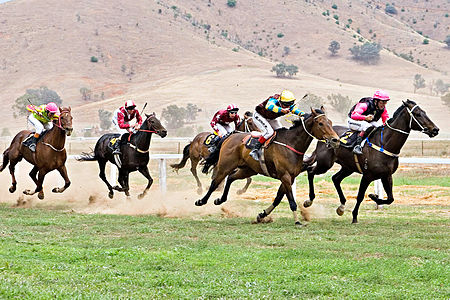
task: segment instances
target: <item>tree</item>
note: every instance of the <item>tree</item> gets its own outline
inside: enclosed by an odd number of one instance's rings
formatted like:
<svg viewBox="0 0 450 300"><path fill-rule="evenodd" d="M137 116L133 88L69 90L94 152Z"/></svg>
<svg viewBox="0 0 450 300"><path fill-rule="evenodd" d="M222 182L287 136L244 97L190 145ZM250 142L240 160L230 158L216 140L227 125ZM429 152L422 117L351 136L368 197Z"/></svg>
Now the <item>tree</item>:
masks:
<svg viewBox="0 0 450 300"><path fill-rule="evenodd" d="M352 107L354 103L353 102L348 96L344 96L340 94L332 94L328 96L327 97L327 98L330 102L331 106L338 112L341 117L342 121L345 121L349 112Z"/></svg>
<svg viewBox="0 0 450 300"><path fill-rule="evenodd" d="M271 72L275 72L277 77L283 77L281 78L287 77L291 77L297 73L298 73L298 67L294 65L287 65L283 62L272 67Z"/></svg>
<svg viewBox="0 0 450 300"><path fill-rule="evenodd" d="M87 101L91 99L92 91L89 89L85 87L81 87L83 88L80 88L80 93L82 96L82 100Z"/></svg>
<svg viewBox="0 0 450 300"><path fill-rule="evenodd" d="M441 99L444 103L444 104L450 108L450 93L447 93L447 94L441 97Z"/></svg>
<svg viewBox="0 0 450 300"><path fill-rule="evenodd" d="M434 87L433 88L437 95L446 93L449 90L450 84L444 83L443 80L439 79L434 83Z"/></svg>
<svg viewBox="0 0 450 300"><path fill-rule="evenodd" d="M340 43L334 40L330 43L330 44L328 48L328 49L331 53L332 56L335 56L340 48Z"/></svg>
<svg viewBox="0 0 450 300"><path fill-rule="evenodd" d="M416 74L414 77L414 83L413 81L414 88L414 92L415 94L417 89L425 88L426 86L424 78L420 74Z"/></svg>
<svg viewBox="0 0 450 300"><path fill-rule="evenodd" d="M288 75L288 77L291 77L297 74L298 72L298 67L294 65L289 65L286 67L286 71Z"/></svg>
<svg viewBox="0 0 450 300"><path fill-rule="evenodd" d="M390 14L394 14L396 15L398 13L396 8L395 7L395 6L388 4L386 4L385 11L386 13Z"/></svg>
<svg viewBox="0 0 450 300"><path fill-rule="evenodd" d="M381 45L376 43L369 43L367 42L361 46L353 46L355 47L349 49L353 56L353 59L364 62L364 63L369 64L373 64L377 63L380 58L380 57L379 53L381 49Z"/></svg>
<svg viewBox="0 0 450 300"><path fill-rule="evenodd" d="M166 120L168 129L169 128L176 129L182 127L185 123L186 118L188 113L187 114L187 109L183 107L179 107L176 105L169 105L169 106L163 109L162 112L162 119Z"/></svg>
<svg viewBox="0 0 450 300"><path fill-rule="evenodd" d="M100 123L100 127L102 130L106 130L110 129L112 123L111 118L112 120L112 112L103 109L99 109L98 112Z"/></svg>
<svg viewBox="0 0 450 300"><path fill-rule="evenodd" d="M447 36L444 41L449 49L450 47L450 35L447 35Z"/></svg>
<svg viewBox="0 0 450 300"><path fill-rule="evenodd" d="M202 110L198 108L197 105L190 103L188 103L186 107L187 117L191 119L191 120L195 120L197 116L198 112L199 112Z"/></svg>
<svg viewBox="0 0 450 300"><path fill-rule="evenodd" d="M235 7L237 2L236 0L227 0L227 5L230 7Z"/></svg>
<svg viewBox="0 0 450 300"><path fill-rule="evenodd" d="M311 107L314 108L319 108L323 105L324 101L324 99L316 95L312 94L307 94L306 96L299 101L298 100L297 106L302 110L307 113L309 113Z"/></svg>
<svg viewBox="0 0 450 300"><path fill-rule="evenodd" d="M26 108L30 103L34 105L38 105L45 104L50 102L54 102L59 106L63 103L59 95L54 91L48 89L48 88L44 86L37 89L27 89L25 94L15 100L15 104L11 105L14 112L14 117L16 118L19 116L25 116L29 113Z"/></svg>

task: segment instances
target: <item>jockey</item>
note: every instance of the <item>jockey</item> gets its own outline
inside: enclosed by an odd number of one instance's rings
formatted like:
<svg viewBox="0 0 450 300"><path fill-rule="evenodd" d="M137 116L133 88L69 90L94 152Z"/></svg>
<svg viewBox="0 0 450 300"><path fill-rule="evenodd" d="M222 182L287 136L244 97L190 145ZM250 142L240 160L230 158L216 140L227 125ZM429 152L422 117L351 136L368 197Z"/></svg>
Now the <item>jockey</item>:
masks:
<svg viewBox="0 0 450 300"><path fill-rule="evenodd" d="M358 131L361 131L357 139L356 145L352 152L359 155L362 154L363 138L366 130L371 126L378 127L383 125L389 117L388 113L385 107L390 98L387 92L378 89L370 99L370 97L362 98L357 104L353 106L348 115L347 122L350 129Z"/></svg>
<svg viewBox="0 0 450 300"><path fill-rule="evenodd" d="M233 104L229 104L226 110L220 110L216 112L210 124L213 129L214 133L216 136L208 150L211 152L215 151L220 140L225 136L233 131L230 125L231 122L234 122L236 129L240 122L240 118L238 114L239 109L237 105Z"/></svg>
<svg viewBox="0 0 450 300"><path fill-rule="evenodd" d="M143 122L142 118L136 108L136 104L131 100L125 101L125 105L115 110L113 114L112 122L116 128L117 131L123 136L124 133L132 133L140 128ZM114 144L114 149L113 154L120 154L121 137ZM136 117L136 123L132 126L129 122L134 119Z"/></svg>
<svg viewBox="0 0 450 300"><path fill-rule="evenodd" d="M36 152L36 146L37 140L41 134L45 130L43 129L50 130L53 126L53 120L57 120L59 118L58 111L58 106L53 102L52 102L38 106L33 105L29 105L25 108L32 113L28 116L28 122L35 128L35 132L33 136L31 136L23 141L23 145L29 148L32 152Z"/></svg>
<svg viewBox="0 0 450 300"><path fill-rule="evenodd" d="M249 155L256 160L259 160L258 150L262 147L263 143L273 135L275 130L282 127L281 123L276 119L284 114L292 113L300 116L306 114L296 106L294 102L296 100L294 95L291 91L283 90L281 95L275 94L264 101L257 106L253 115L253 120L256 125L261 131L261 136L254 145Z"/></svg>

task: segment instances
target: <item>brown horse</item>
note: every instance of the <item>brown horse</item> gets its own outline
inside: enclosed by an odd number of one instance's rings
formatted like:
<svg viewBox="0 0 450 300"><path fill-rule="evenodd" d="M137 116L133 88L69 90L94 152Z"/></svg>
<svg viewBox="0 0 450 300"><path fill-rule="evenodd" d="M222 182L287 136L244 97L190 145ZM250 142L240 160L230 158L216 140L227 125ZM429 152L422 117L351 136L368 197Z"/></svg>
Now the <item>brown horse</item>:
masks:
<svg viewBox="0 0 450 300"><path fill-rule="evenodd" d="M398 156L409 135L411 130L421 131L431 137L438 135L439 130L422 109L413 101L407 99L395 112L392 118L385 125L374 130L363 149L363 155L354 155L351 148L340 147L336 150L328 149L322 144L318 143L317 147L311 156L304 163L304 167L308 172L309 187L310 189L309 195L310 199L304 202L304 207L310 207L315 197L313 181L315 175L322 174L329 170L335 162L341 165L341 170L331 177L339 196L341 204L336 210L338 215L343 215L346 201L340 185L343 179L355 172L362 173L360 184L357 197L357 202L353 211L353 218L352 223L357 223L357 219L359 207L363 199L368 186L374 180L381 179L382 183L387 195L387 200L379 199L374 193L368 196L379 205L386 204L390 204L394 201L392 189L393 182L392 175L397 170L398 164ZM334 130L341 135L349 129L341 126L335 126ZM317 162L315 166L312 165Z"/></svg>
<svg viewBox="0 0 450 300"><path fill-rule="evenodd" d="M38 194L39 199L44 199L44 193L42 185L46 174L51 171L57 169L65 181L64 187L60 188L55 188L51 191L55 193L61 193L70 186L71 183L68 177L65 165L67 157L66 151L64 147L65 143L65 135L70 136L73 130L72 123L71 108L60 107L60 116L58 121L54 121L52 129L45 133L36 145L36 152L34 153L27 147L22 145L22 141L30 135L32 131L26 130L20 131L13 139L10 146L3 152L3 163L0 167L0 172L4 170L9 162L9 168L12 179L12 186L8 189L11 193L15 192L17 183L14 174L16 164L24 158L34 166L29 175L36 184L36 189L33 191L26 189L23 193L29 195Z"/></svg>
<svg viewBox="0 0 450 300"><path fill-rule="evenodd" d="M185 166L188 159L192 160L191 161L191 168L190 170L196 180L197 184L197 193L200 194L202 193L202 185L198 177L197 172L197 166L201 160L206 159L210 153L208 150L208 146L205 145L205 141L207 137L212 133L208 132L201 132L194 138L192 142L185 146L183 150L183 157L181 161L177 164L171 164L170 166L176 171L177 171ZM236 129L236 132L244 132L259 131L259 129L253 122L250 112L246 112L243 119ZM241 189L237 191L238 195L244 193L247 189L251 182L251 178L248 178L245 186ZM214 176L214 170L213 173Z"/></svg>
<svg viewBox="0 0 450 300"><path fill-rule="evenodd" d="M333 131L331 121L327 118L322 110L315 110L311 109L311 114L308 114L296 121L294 121L294 125L288 129L284 128L277 130L273 143L267 148L261 156L263 158L258 162L249 156L250 150L244 145L243 140L248 134L233 134L224 141L221 147L220 153L216 167L216 171L207 194L201 199L195 202L195 205L200 206L206 204L213 191L217 188L218 184L228 176L222 197L215 200L214 203L218 206L226 201L230 186L232 182L238 179L243 179L257 174L261 174L267 176L278 179L282 182L273 203L268 208L258 215L257 220L260 221L269 214L280 202L286 194L294 217L295 225L301 225L297 215L297 207L291 187L296 177L300 173L302 166L304 153L314 138L325 141L324 145L335 147L339 146L339 140L337 134ZM215 163L207 159L205 163L211 166Z"/></svg>

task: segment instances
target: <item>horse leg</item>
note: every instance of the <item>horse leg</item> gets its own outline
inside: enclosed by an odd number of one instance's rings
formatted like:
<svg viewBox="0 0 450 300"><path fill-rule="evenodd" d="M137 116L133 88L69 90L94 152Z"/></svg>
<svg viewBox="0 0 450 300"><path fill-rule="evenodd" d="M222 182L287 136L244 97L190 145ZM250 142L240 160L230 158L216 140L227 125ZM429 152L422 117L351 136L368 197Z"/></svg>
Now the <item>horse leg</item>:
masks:
<svg viewBox="0 0 450 300"><path fill-rule="evenodd" d="M319 159L317 160L317 164L313 167L308 167L307 170L308 177L309 191L309 200L304 201L303 206L306 207L310 207L313 203L314 198L315 200L314 179L315 175L318 175L326 173L333 165L334 161L329 158L331 157L325 157L327 158ZM320 154L319 158L322 157Z"/></svg>
<svg viewBox="0 0 450 300"><path fill-rule="evenodd" d="M289 202L290 208L293 214L294 222L294 224L298 226L302 226L301 222L299 220L297 212L297 204L295 200L295 198L292 192L292 186L293 182L295 179L295 177L293 177L289 174L285 174L281 179L283 185Z"/></svg>
<svg viewBox="0 0 450 300"><path fill-rule="evenodd" d="M123 190L126 196L128 197L130 196L129 189L129 173L128 171L124 171L123 180L124 185L123 186Z"/></svg>
<svg viewBox="0 0 450 300"><path fill-rule="evenodd" d="M61 188L54 188L52 191L52 192L57 193L61 193L67 189L70 185L71 183L68 177L67 170L65 166L65 165L60 166L62 167L57 168L60 174L63 178L65 182L64 186Z"/></svg>
<svg viewBox="0 0 450 300"><path fill-rule="evenodd" d="M224 188L224 182L222 181L218 186L216 189L217 191L222 192L223 192ZM215 167L212 172L211 179L214 179L216 175L217 171Z"/></svg>
<svg viewBox="0 0 450 300"><path fill-rule="evenodd" d="M145 177L147 178L148 182L147 186L146 187L142 193L138 195L138 199L142 199L144 197L151 186L153 182L153 180L150 174L147 166L145 165L139 168L139 172Z"/></svg>
<svg viewBox="0 0 450 300"><path fill-rule="evenodd" d="M106 178L105 172L106 160L100 160L99 158L98 162L100 171L99 174L99 176L107 186L109 190L109 194L108 195L110 199L112 199L114 195L113 188L110 184Z"/></svg>
<svg viewBox="0 0 450 300"><path fill-rule="evenodd" d="M15 166L18 162L20 160L11 160L9 165L9 169L12 179L12 184L9 190L10 193L14 193L16 189L17 183L15 176Z"/></svg>
<svg viewBox="0 0 450 300"><path fill-rule="evenodd" d="M264 210L263 211L262 213L258 214L257 218L257 222L259 223L274 210L275 207L278 206L285 194L284 188L285 187L281 184L277 192L277 194L274 200L270 206Z"/></svg>
<svg viewBox="0 0 450 300"><path fill-rule="evenodd" d="M340 184L341 184L342 180L347 177L353 173L354 172L350 170L343 167L337 172L337 173L332 176L332 180L334 184L336 190L339 196L339 197L341 204L336 210L336 213L340 216L344 215L346 199L344 195Z"/></svg>
<svg viewBox="0 0 450 300"><path fill-rule="evenodd" d="M246 192L248 188L252 181L252 178L250 177L248 177L246 183L244 187L236 192L237 195L240 195Z"/></svg>
<svg viewBox="0 0 450 300"><path fill-rule="evenodd" d="M385 200L378 198L378 196L374 194L369 194L369 197L379 205L390 204L394 201L393 192L393 183L392 176L391 174L389 175L381 178L382 184L387 196L387 199Z"/></svg>
<svg viewBox="0 0 450 300"><path fill-rule="evenodd" d="M232 166L232 168L229 167L221 169L218 169L216 174L213 178L206 194L202 199L196 201L195 204L197 206L201 206L206 204L211 195L225 178L228 174L234 170L234 166Z"/></svg>
<svg viewBox="0 0 450 300"><path fill-rule="evenodd" d="M35 165L30 172L29 175L31 179L32 179L35 184L37 184L37 175L38 169Z"/></svg>
<svg viewBox="0 0 450 300"><path fill-rule="evenodd" d="M240 168L235 171L235 172L228 176L224 189L223 193L221 197L222 198L217 198L214 202L214 204L219 205L227 201L227 198L231 184L236 180L241 179L247 178L256 174L258 174L251 169L249 168Z"/></svg>
<svg viewBox="0 0 450 300"><path fill-rule="evenodd" d="M41 169L40 168L38 175L36 186L36 188L34 192L28 189L23 191L24 194L29 195L33 195L36 193L38 193L38 197L40 200L44 199L43 182L45 177L48 172L47 170Z"/></svg>
<svg viewBox="0 0 450 300"><path fill-rule="evenodd" d="M118 181L119 185L115 185L113 188L115 190L120 192L124 192L125 188L125 177L124 173L122 169L119 169Z"/></svg>
<svg viewBox="0 0 450 300"><path fill-rule="evenodd" d="M197 174L197 166L199 162L199 159L197 158L191 157L191 166L190 170L192 174L196 180L197 186L197 194L201 195L200 194L202 193L202 185Z"/></svg>
<svg viewBox="0 0 450 300"><path fill-rule="evenodd" d="M352 213L353 214L353 218L352 223L354 224L358 223L357 219L359 207L362 202L364 198L365 193L371 181L364 176L363 176L360 182L360 184L357 197L357 202Z"/></svg>

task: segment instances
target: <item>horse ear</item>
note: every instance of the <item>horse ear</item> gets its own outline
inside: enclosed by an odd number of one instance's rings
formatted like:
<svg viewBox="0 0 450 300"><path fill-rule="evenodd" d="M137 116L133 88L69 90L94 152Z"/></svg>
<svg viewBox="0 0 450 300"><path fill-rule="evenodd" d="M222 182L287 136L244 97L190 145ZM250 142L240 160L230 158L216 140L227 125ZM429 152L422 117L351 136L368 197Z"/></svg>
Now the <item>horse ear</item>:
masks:
<svg viewBox="0 0 450 300"><path fill-rule="evenodd" d="M326 110L324 106L323 105L319 108L325 113L326 113Z"/></svg>
<svg viewBox="0 0 450 300"><path fill-rule="evenodd" d="M316 115L316 114L315 110L311 107L310 108L312 115Z"/></svg>
<svg viewBox="0 0 450 300"><path fill-rule="evenodd" d="M71 107L69 105L68 109L69 107L69 112L71 112Z"/></svg>
<svg viewBox="0 0 450 300"><path fill-rule="evenodd" d="M59 111L62 112L61 106L60 108L59 106Z"/></svg>
<svg viewBox="0 0 450 300"><path fill-rule="evenodd" d="M402 100L403 105L406 106L407 106L407 102L406 102ZM409 100L408 98L407 101Z"/></svg>
<svg viewBox="0 0 450 300"><path fill-rule="evenodd" d="M149 114L145 114L146 118L149 118L151 116Z"/></svg>

